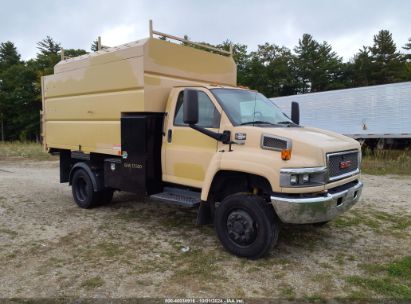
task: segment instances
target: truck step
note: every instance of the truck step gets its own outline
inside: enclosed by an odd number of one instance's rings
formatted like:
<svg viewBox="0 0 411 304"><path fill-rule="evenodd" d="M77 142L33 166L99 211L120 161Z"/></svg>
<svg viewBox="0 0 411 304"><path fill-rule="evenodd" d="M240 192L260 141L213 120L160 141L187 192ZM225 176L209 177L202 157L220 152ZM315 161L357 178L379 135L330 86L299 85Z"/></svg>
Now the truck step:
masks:
<svg viewBox="0 0 411 304"><path fill-rule="evenodd" d="M155 194L150 196L152 199L161 201L181 206L185 207L190 208L198 207L201 201L200 197L200 193L188 190L181 189L168 187L165 187L163 192Z"/></svg>

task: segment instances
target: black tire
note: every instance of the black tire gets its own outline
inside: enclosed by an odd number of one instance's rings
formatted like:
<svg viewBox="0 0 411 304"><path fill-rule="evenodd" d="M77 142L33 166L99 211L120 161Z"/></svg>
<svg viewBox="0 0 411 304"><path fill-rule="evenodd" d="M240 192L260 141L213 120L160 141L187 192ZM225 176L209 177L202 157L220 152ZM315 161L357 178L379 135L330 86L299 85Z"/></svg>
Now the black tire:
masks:
<svg viewBox="0 0 411 304"><path fill-rule="evenodd" d="M313 223L312 225L315 227L322 227L329 223L329 221L325 221L323 222Z"/></svg>
<svg viewBox="0 0 411 304"><path fill-rule="evenodd" d="M215 218L214 223L217 234L223 246L231 253L238 256L253 259L257 259L262 257L268 253L277 242L279 230L278 222L273 209L264 199L256 195L244 194L236 194L227 196L215 210Z"/></svg>
<svg viewBox="0 0 411 304"><path fill-rule="evenodd" d="M73 173L72 184L72 194L75 201L79 207L87 209L96 206L96 205L100 198L100 193L94 191L92 181L90 177L87 172L83 169L78 169Z"/></svg>

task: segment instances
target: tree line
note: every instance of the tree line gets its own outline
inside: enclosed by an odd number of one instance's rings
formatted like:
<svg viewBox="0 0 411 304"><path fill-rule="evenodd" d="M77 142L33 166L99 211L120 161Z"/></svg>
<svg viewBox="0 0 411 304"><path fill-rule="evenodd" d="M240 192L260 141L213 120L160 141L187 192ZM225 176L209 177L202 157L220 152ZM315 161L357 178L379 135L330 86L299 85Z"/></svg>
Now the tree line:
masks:
<svg viewBox="0 0 411 304"><path fill-rule="evenodd" d="M311 34L304 34L292 50L286 47L268 43L259 45L255 51L248 51L247 45L237 43L233 45L233 58L237 64L238 78L238 84L261 92L268 97L273 97L371 85L384 84L411 80L411 55L403 51L411 51L411 37L402 48L397 48L391 33L387 30L381 30L375 35L371 46L364 46L348 61L344 62L342 58L334 51L329 43L316 41ZM0 43L0 130L1 140L39 140L40 132L41 88L41 76L53 74L53 67L60 61L61 45L49 36L37 43L38 52L35 58L26 61L22 59L14 43L9 41ZM72 57L86 54L87 50L79 49L64 49L64 55ZM229 50L231 42L227 40L213 47ZM91 51L97 51L97 40L91 44Z"/></svg>

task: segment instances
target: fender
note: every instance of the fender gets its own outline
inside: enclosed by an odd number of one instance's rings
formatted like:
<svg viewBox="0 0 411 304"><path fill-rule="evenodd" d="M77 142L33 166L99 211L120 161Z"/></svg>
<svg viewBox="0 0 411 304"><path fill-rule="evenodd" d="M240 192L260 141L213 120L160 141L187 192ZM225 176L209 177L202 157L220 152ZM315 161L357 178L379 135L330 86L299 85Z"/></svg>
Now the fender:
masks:
<svg viewBox="0 0 411 304"><path fill-rule="evenodd" d="M237 151L235 154L230 152L218 153L211 160L202 186L201 197L201 201L207 201L210 189L214 178L217 173L222 170L235 171L243 173L247 173L262 177L268 180L273 191L275 190L280 192L278 185L279 174L280 173L273 169L275 166L271 164L273 157L261 155L256 159L252 153Z"/></svg>
<svg viewBox="0 0 411 304"><path fill-rule="evenodd" d="M71 169L69 175L69 185L72 185L72 178L75 170L80 169L80 168L85 170L88 174L91 179L93 186L94 193L100 191L104 189L104 185L103 181L102 174L101 172L92 171L88 164L84 162L77 162Z"/></svg>

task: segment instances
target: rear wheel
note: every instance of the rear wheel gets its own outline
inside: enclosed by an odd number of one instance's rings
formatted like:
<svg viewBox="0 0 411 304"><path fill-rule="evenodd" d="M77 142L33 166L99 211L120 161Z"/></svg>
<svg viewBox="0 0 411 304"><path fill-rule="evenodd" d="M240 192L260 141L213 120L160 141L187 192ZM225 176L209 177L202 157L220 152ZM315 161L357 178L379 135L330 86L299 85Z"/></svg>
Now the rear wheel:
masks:
<svg viewBox="0 0 411 304"><path fill-rule="evenodd" d="M87 172L83 169L78 169L73 173L72 184L72 191L73 197L75 201L79 207L87 209L92 207L96 205L100 198L100 193L94 191L92 181Z"/></svg>
<svg viewBox="0 0 411 304"><path fill-rule="evenodd" d="M279 229L277 221L273 209L265 200L258 196L246 194L236 194L225 198L215 211L215 226L217 234L222 244L227 250L235 255L253 259L257 259L267 254L270 250L277 242Z"/></svg>

